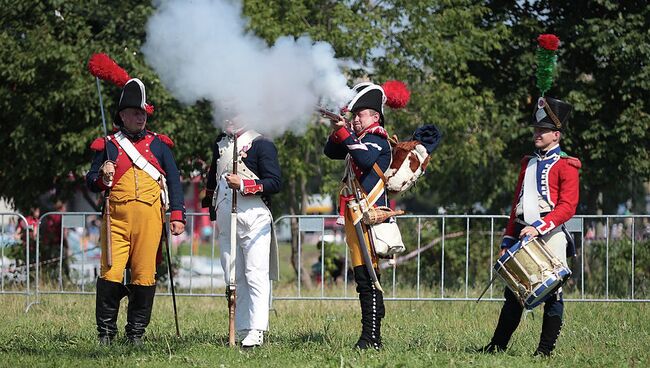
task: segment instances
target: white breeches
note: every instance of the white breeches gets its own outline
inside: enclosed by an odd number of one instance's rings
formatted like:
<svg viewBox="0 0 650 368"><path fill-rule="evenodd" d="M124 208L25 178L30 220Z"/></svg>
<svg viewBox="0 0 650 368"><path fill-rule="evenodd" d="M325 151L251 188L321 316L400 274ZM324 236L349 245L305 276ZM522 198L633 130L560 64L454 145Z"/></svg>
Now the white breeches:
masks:
<svg viewBox="0 0 650 368"><path fill-rule="evenodd" d="M567 242L566 236L559 226L547 234L541 237L545 241L547 246L552 252L562 263L566 267L568 267L567 262L566 252Z"/></svg>
<svg viewBox="0 0 650 368"><path fill-rule="evenodd" d="M266 331L268 327L270 294L269 266L271 234L271 216L268 210L259 197L245 197L238 195L237 234L235 266L236 288L236 301L235 324L236 330L242 330L253 329ZM230 243L231 229L231 203L229 198L220 203L217 209L218 238L220 247L221 264L224 270L226 284L229 279L229 268L231 253Z"/></svg>

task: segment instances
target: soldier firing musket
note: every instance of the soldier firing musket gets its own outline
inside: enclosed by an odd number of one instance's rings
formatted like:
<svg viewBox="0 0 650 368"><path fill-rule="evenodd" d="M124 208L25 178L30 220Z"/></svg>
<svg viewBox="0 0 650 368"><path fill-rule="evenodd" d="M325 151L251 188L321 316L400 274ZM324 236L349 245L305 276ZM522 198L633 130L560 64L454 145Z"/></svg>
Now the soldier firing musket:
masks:
<svg viewBox="0 0 650 368"><path fill-rule="evenodd" d="M388 139L388 134L384 128L383 106L386 101L386 94L381 86L368 82L356 85L353 89L356 94L346 109L353 114L353 118L349 123L342 117L321 108L317 110L331 120L333 131L326 144L324 154L331 159L347 160L340 197L340 210L345 225L346 241L350 250L361 310L362 333L355 347L360 349L381 348L381 321L385 314L382 290L378 273L378 259L370 225L382 223L398 212L378 210L387 208L388 204L383 175L391 164L391 149Z"/></svg>

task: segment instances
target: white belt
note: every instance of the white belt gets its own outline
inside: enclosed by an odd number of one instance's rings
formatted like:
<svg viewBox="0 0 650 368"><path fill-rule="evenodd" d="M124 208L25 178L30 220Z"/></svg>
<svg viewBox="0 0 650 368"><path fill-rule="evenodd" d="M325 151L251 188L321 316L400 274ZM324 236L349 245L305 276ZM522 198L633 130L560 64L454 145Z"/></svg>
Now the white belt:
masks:
<svg viewBox="0 0 650 368"><path fill-rule="evenodd" d="M537 158L535 156L529 160L525 173L523 189L523 203L524 221L529 224L541 219L539 209L537 183Z"/></svg>
<svg viewBox="0 0 650 368"><path fill-rule="evenodd" d="M115 138L118 143L129 157L132 161L134 165L144 171L149 175L156 181L158 181L162 174L158 170L155 166L154 166L143 156L139 152L128 138L120 131L114 134Z"/></svg>

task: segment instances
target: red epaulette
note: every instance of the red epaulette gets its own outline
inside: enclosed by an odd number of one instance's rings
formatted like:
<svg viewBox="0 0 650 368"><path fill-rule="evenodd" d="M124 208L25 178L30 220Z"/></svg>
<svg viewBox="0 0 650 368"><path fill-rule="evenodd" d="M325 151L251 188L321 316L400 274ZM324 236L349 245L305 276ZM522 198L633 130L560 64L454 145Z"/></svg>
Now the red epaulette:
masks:
<svg viewBox="0 0 650 368"><path fill-rule="evenodd" d="M156 136L164 143L170 148L173 148L175 145L173 141L167 135L156 133L153 134Z"/></svg>
<svg viewBox="0 0 650 368"><path fill-rule="evenodd" d="M567 159L567 163L572 166L578 168L576 169L580 169L582 165L580 160L578 158L569 156L564 156L561 158L566 159Z"/></svg>
<svg viewBox="0 0 650 368"><path fill-rule="evenodd" d="M535 157L530 155L526 155L521 159L521 163L523 164L527 164L532 157Z"/></svg>
<svg viewBox="0 0 650 368"><path fill-rule="evenodd" d="M102 152L105 148L105 139L104 137L101 137L97 138L92 142L90 146L91 150L99 152Z"/></svg>

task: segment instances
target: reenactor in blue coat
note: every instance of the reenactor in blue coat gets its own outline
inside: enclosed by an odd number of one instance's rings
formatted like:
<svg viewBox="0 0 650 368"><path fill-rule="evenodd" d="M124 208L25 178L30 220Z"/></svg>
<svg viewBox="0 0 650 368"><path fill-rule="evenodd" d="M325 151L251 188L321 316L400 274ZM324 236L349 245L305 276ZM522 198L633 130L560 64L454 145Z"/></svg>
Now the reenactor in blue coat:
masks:
<svg viewBox="0 0 650 368"><path fill-rule="evenodd" d="M233 189L237 191L237 217L235 267L236 293L235 326L237 340L246 348L263 345L263 333L268 330L270 291L270 280L277 280L278 267L277 246L270 207L270 196L281 191L281 175L276 145L255 131L246 128L235 118L227 122L226 132L218 136L213 147L213 157L207 178L206 195L202 204L204 208L210 208L211 221L217 220L221 260L226 281L230 280L229 267L231 260L231 217ZM237 138L237 172L233 174L233 146Z"/></svg>
<svg viewBox="0 0 650 368"><path fill-rule="evenodd" d="M173 143L168 137L145 129L147 119L145 85L136 77L125 84L119 99L115 122L119 129L116 133L95 140L90 146L96 153L86 179L88 188L94 192L107 192L110 207L103 210L109 212L110 226L105 215L103 223L101 273L97 280L96 301L96 320L100 343L109 344L117 333L117 322L120 300L126 295L129 299L126 330L126 336L133 344L139 344L150 320L156 288L156 263L160 245L165 211L171 210L170 229L172 234L179 235L184 232L185 220L185 210L180 176L171 149ZM125 268L130 268L131 279L129 285L122 284Z"/></svg>
<svg viewBox="0 0 650 368"><path fill-rule="evenodd" d="M354 223L353 214L346 203L353 198L356 191L362 192L369 206L387 206L388 204L383 182L377 171L385 172L391 163L391 150L388 140L388 135L383 126L384 121L383 108L386 97L381 86L371 83L362 83L352 88L358 93L349 104L348 109L354 117L349 124L343 119L332 122L333 131L324 148L325 155L331 159L346 160L347 167L344 182L348 183L340 199L340 205L344 210L346 241L350 250L354 274L360 301L362 320L362 333L355 347L362 349L372 348L377 349L382 347L381 332L381 321L385 314L383 295L373 282L372 276L364 260L362 247L366 247L372 258L372 267L378 275L377 258L371 246L367 228L363 232L364 239L359 239Z"/></svg>

